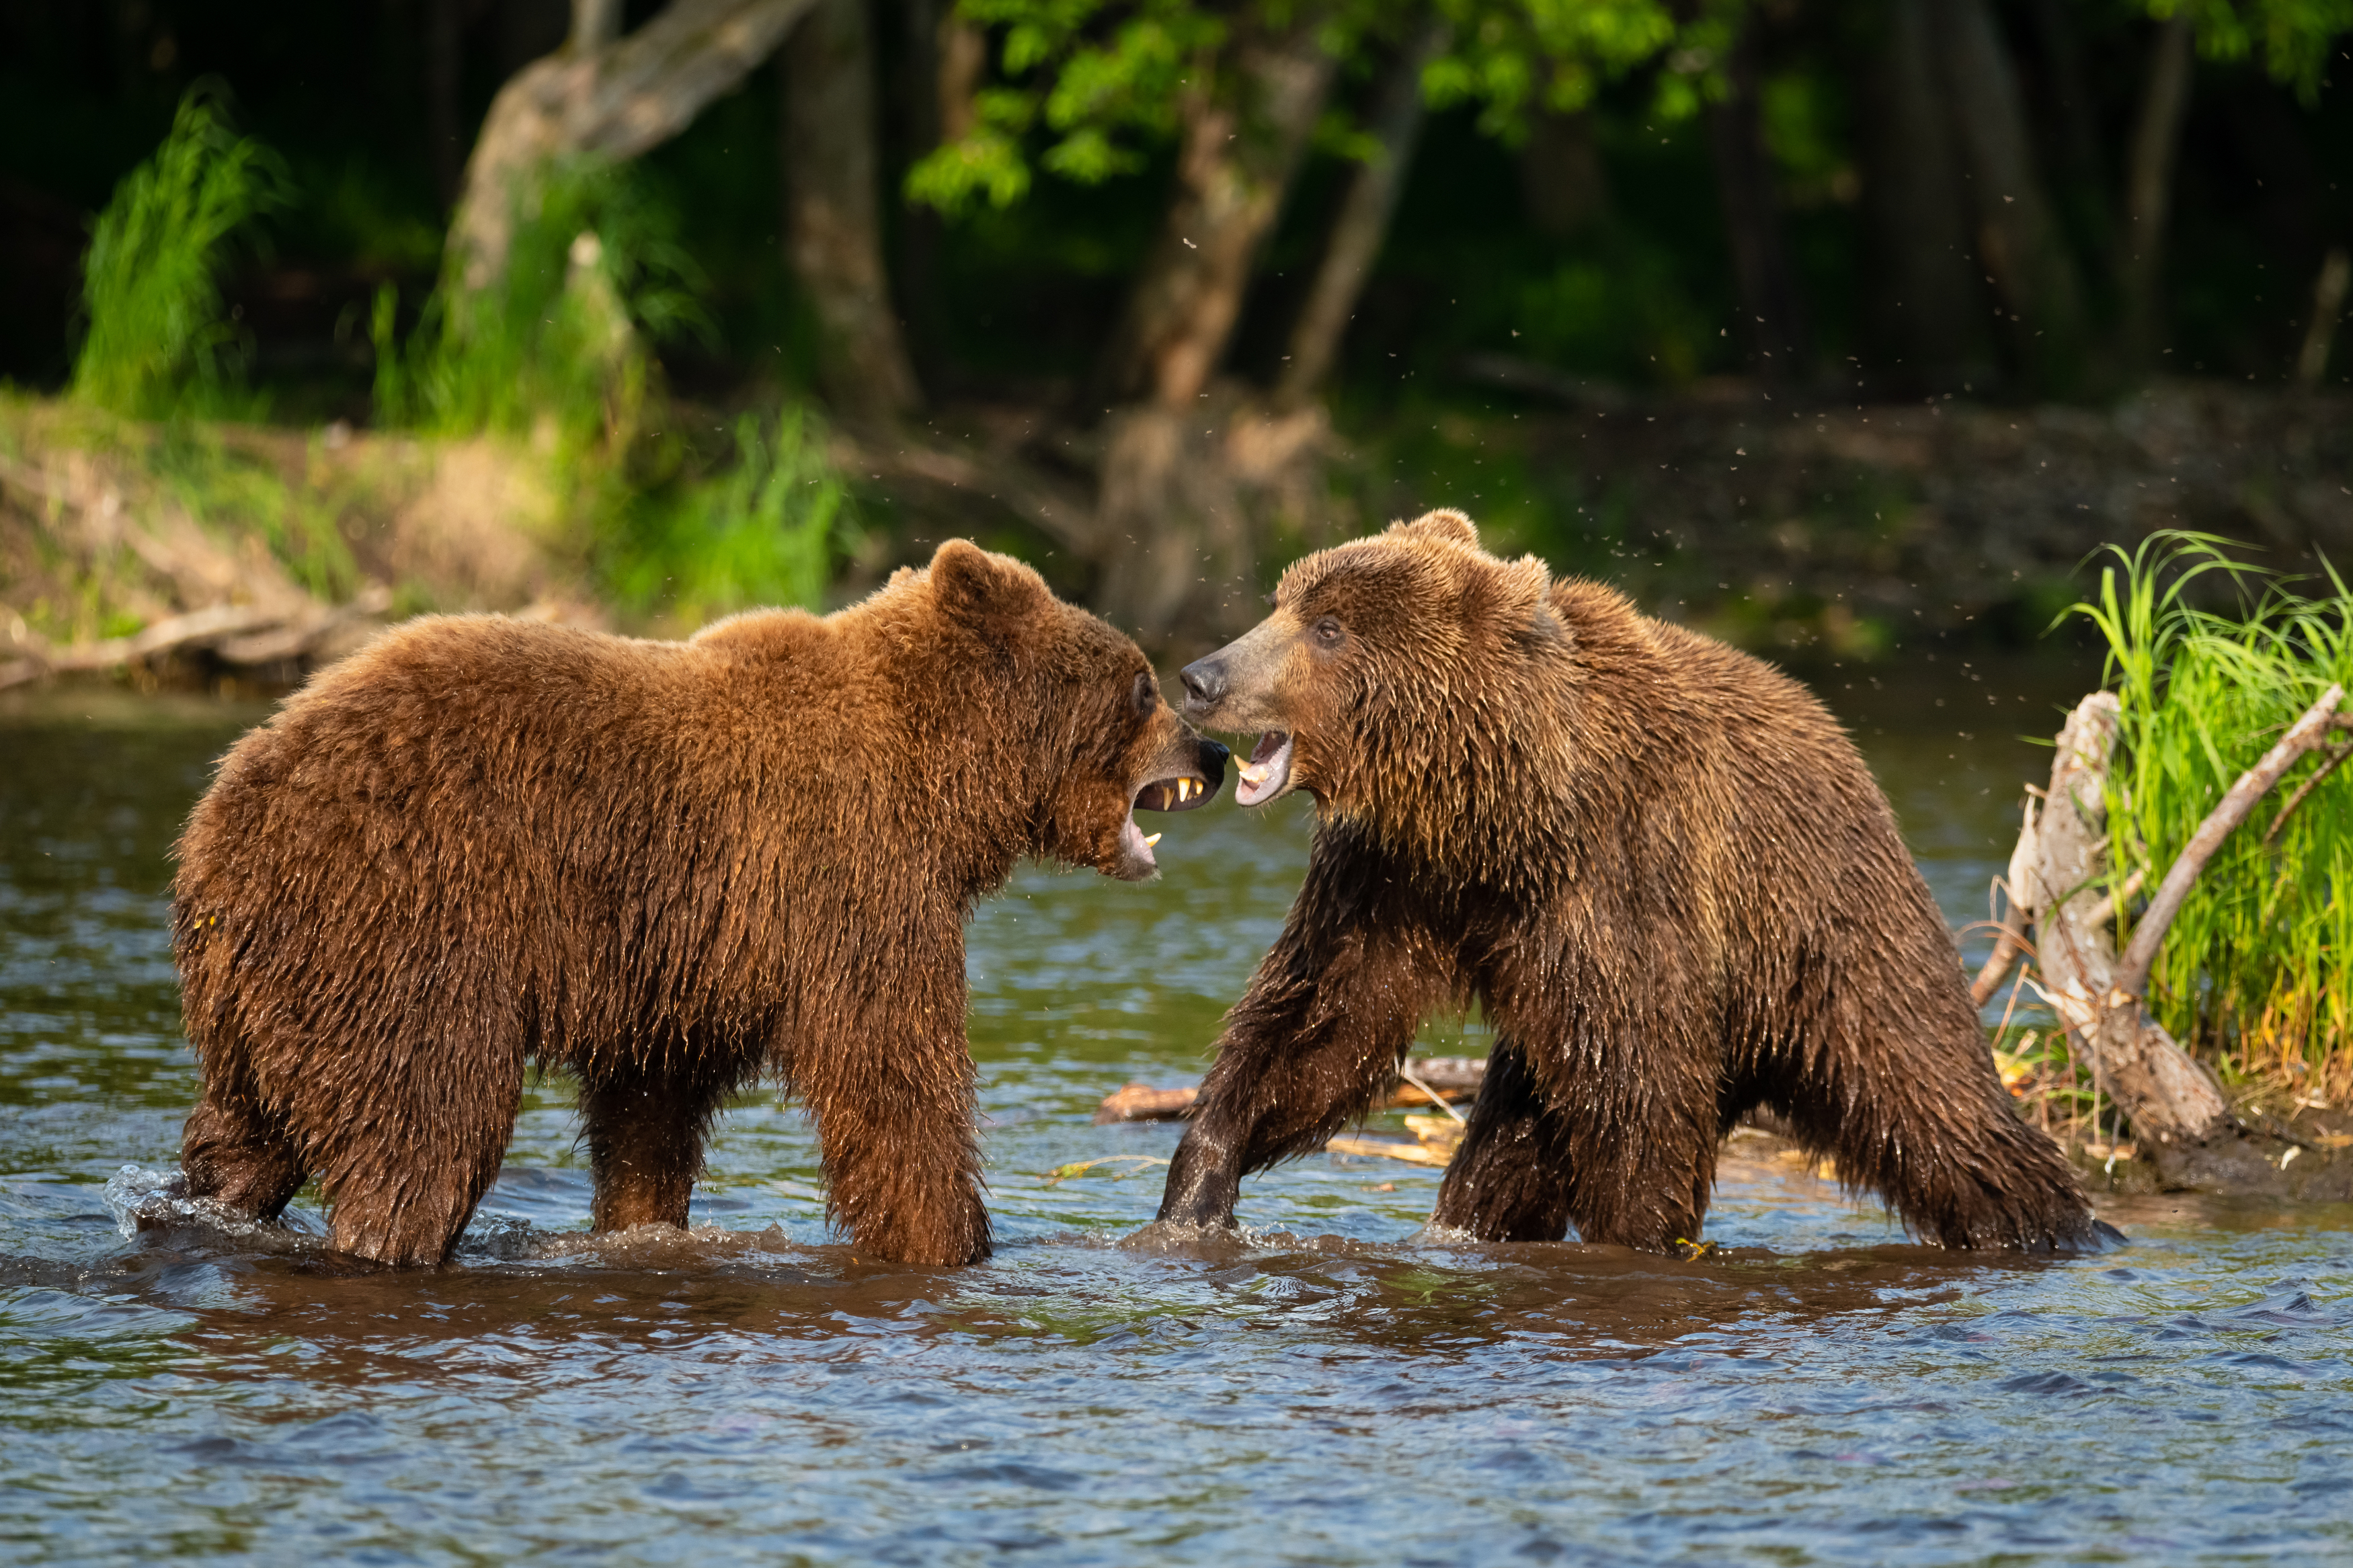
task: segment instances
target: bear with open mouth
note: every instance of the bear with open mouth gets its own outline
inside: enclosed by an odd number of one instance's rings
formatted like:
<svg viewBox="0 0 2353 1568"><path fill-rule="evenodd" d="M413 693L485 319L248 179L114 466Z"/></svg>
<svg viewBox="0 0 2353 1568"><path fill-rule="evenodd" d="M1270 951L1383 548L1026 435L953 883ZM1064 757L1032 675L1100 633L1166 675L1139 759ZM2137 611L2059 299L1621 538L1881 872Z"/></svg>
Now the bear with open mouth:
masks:
<svg viewBox="0 0 2353 1568"><path fill-rule="evenodd" d="M685 1221L707 1130L731 1094L770 1074L816 1114L835 1218L864 1256L914 1264L968 1264L989 1255L965 1027L965 919L1028 856L1142 880L1157 863L1134 813L1194 810L1217 793L1228 752L1179 721L1134 642L1053 595L1028 566L955 540L862 602L823 618L797 611L748 611L680 642L644 641L481 615L415 620L322 674L230 751L177 846L174 946L203 1086L181 1152L191 1193L269 1218L317 1174L339 1250L393 1265L443 1259L499 1170L533 1060L578 1077L599 1231Z"/></svg>
<svg viewBox="0 0 2353 1568"><path fill-rule="evenodd" d="M1211 730L1261 732L1235 788L1246 806L1303 790L1319 807L1310 868L1281 936L1231 1014L1169 1173L1159 1220L1170 1226L1230 1226L1243 1174L1317 1148L1387 1089L1426 1013L1478 1000L1497 1032L1489 1069L1432 1215L1434 1226L1486 1240L1581 1239L1660 1251L1700 1236L1722 1135L1754 1108L1770 1108L1852 1187L1881 1194L1915 1235L1950 1247L2049 1250L2091 1240L2094 1224L2071 1170L2049 1139L2021 1122L1999 1080L1947 926L1902 842L1889 805L1845 734L1812 695L1769 666L1703 636L1642 616L1614 590L1488 554L1461 512L1440 511L1293 563L1257 629L1183 671L1187 717Z"/></svg>

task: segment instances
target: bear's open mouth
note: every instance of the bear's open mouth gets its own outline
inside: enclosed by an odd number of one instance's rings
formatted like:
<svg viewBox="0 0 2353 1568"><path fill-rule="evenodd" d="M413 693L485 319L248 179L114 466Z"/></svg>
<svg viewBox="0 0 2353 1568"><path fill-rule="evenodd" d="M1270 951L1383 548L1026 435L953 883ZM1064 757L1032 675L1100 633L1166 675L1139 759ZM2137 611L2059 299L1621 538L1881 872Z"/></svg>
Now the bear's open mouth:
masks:
<svg viewBox="0 0 2353 1568"><path fill-rule="evenodd" d="M1181 775L1152 781L1140 787L1132 803L1131 813L1122 830L1122 845L1131 857L1148 868L1157 868L1152 849L1161 836L1157 831L1145 837L1134 820L1134 811L1174 812L1193 810L1206 804L1216 793L1217 784L1198 775Z"/></svg>
<svg viewBox="0 0 2353 1568"><path fill-rule="evenodd" d="M1185 775L1154 781L1142 786L1134 796L1132 809L1159 812L1171 812L1191 810L1206 804L1215 792L1215 785L1198 775Z"/></svg>
<svg viewBox="0 0 2353 1568"><path fill-rule="evenodd" d="M1286 731L1270 731L1261 735L1248 763L1240 769L1235 794L1237 803L1245 806L1261 804L1280 795L1288 787L1293 752L1293 736Z"/></svg>

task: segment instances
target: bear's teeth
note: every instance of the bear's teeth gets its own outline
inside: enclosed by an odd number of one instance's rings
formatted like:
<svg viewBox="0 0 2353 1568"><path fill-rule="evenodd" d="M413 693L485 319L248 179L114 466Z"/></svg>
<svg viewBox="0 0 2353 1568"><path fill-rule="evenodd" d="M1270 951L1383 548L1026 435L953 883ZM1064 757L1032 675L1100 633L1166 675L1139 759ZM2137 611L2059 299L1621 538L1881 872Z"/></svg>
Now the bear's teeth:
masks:
<svg viewBox="0 0 2353 1568"><path fill-rule="evenodd" d="M1155 846L1162 837L1161 833L1156 832L1142 839L1144 844L1148 848Z"/></svg>
<svg viewBox="0 0 2353 1568"><path fill-rule="evenodd" d="M1253 785L1262 783L1268 777L1269 768L1264 764L1246 765L1240 769L1240 776L1246 782Z"/></svg>

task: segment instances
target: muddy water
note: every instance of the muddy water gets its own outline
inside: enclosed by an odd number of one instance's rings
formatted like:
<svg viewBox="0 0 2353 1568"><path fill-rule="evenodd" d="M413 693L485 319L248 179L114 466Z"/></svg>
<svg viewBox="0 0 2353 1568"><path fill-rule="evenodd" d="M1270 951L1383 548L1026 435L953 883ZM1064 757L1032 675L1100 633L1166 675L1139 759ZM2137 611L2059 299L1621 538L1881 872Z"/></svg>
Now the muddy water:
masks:
<svg viewBox="0 0 2353 1568"><path fill-rule="evenodd" d="M2106 1207L2131 1245L2059 1265L1952 1258L1908 1246L1881 1214L1783 1164L1734 1158L1709 1223L1717 1253L1690 1264L1572 1245L1474 1249L1416 1245L1435 1173L1388 1162L1317 1155L1247 1184L1242 1241L1176 1255L1118 1247L1153 1211L1173 1128L1092 1126L1094 1101L1129 1079L1183 1082L1279 921L1305 858L1298 811L1246 819L1225 804L1171 823L1154 887L1028 871L971 929L971 990L1000 1254L985 1268L926 1273L862 1265L825 1235L816 1146L797 1112L753 1100L724 1122L689 1236L586 1239L589 1187L562 1081L533 1087L504 1173L451 1268L418 1275L353 1272L318 1247L314 1205L291 1232L239 1232L188 1218L126 1240L117 1221L171 1164L192 1085L164 935L165 847L214 756L254 711L73 694L0 708L0 1550L6 1560L1224 1563L2342 1561L2353 1553L2353 1215L2154 1200ZM1905 682L1825 677L1881 770L1950 916L1974 919L2007 845L2016 784L2048 758L2002 737L2050 730L2066 683L1947 663ZM1481 1049L1477 1027L1430 1032L1436 1049Z"/></svg>

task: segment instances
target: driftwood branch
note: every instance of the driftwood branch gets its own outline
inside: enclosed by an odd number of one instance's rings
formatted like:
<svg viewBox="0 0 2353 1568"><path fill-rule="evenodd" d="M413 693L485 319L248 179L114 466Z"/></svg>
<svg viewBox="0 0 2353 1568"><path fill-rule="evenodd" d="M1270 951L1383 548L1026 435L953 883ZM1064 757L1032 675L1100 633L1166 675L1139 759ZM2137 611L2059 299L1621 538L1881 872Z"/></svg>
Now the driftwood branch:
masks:
<svg viewBox="0 0 2353 1568"><path fill-rule="evenodd" d="M2016 925L2017 912L2014 909L2000 928L1993 952L1972 982L1970 993L1973 1006L1982 1008L1994 994L2015 963L2028 950L2027 939Z"/></svg>
<svg viewBox="0 0 2353 1568"><path fill-rule="evenodd" d="M2267 846L2274 841L2290 816L2318 784L2325 781L2353 752L2353 741L2326 748L2327 761L2302 783L2281 807L2263 836L2263 843ZM2343 727L2333 722L2331 727Z"/></svg>
<svg viewBox="0 0 2353 1568"><path fill-rule="evenodd" d="M2321 1195L2342 1188L2343 1178L2322 1172L2285 1174L2293 1143L2240 1125L2214 1079L2147 1013L2141 998L2162 939L2198 877L2224 840L2295 763L2353 717L2336 712L2344 692L2333 686L2225 795L2168 869L2119 956L2105 929L2136 885L2129 881L2113 897L2099 894L2109 865L2105 799L2108 767L2121 712L2115 695L2096 692L2078 705L2060 735L2051 784L2039 815L2030 806L2011 865L2012 922L2033 926L2037 985L2092 1066L2095 1082L2131 1122L2142 1152L2166 1186Z"/></svg>
<svg viewBox="0 0 2353 1568"><path fill-rule="evenodd" d="M2013 861L2013 894L2032 920L2041 989L2093 1068L2095 1082L2117 1105L2147 1143L2195 1142L2231 1124L2228 1104L2211 1077L2153 1020L2137 1019L2141 1027L2107 1030L2105 1002L2114 990L2117 961L2105 924L2116 901L2100 890L2109 875L2105 795L2109 762L2120 727L2120 704L2112 693L2088 696L2071 714L2060 737L2049 788L2039 814L2031 815Z"/></svg>
<svg viewBox="0 0 2353 1568"><path fill-rule="evenodd" d="M2025 917L2022 906L2014 900L2000 926L1995 950L1971 984L1972 1005L1983 1008L2012 968L2021 959L2031 955L2033 946L2021 925ZM2136 868L2118 889L2104 898L2084 916L2084 925L2092 928L2109 926L2145 883L2145 871Z"/></svg>

